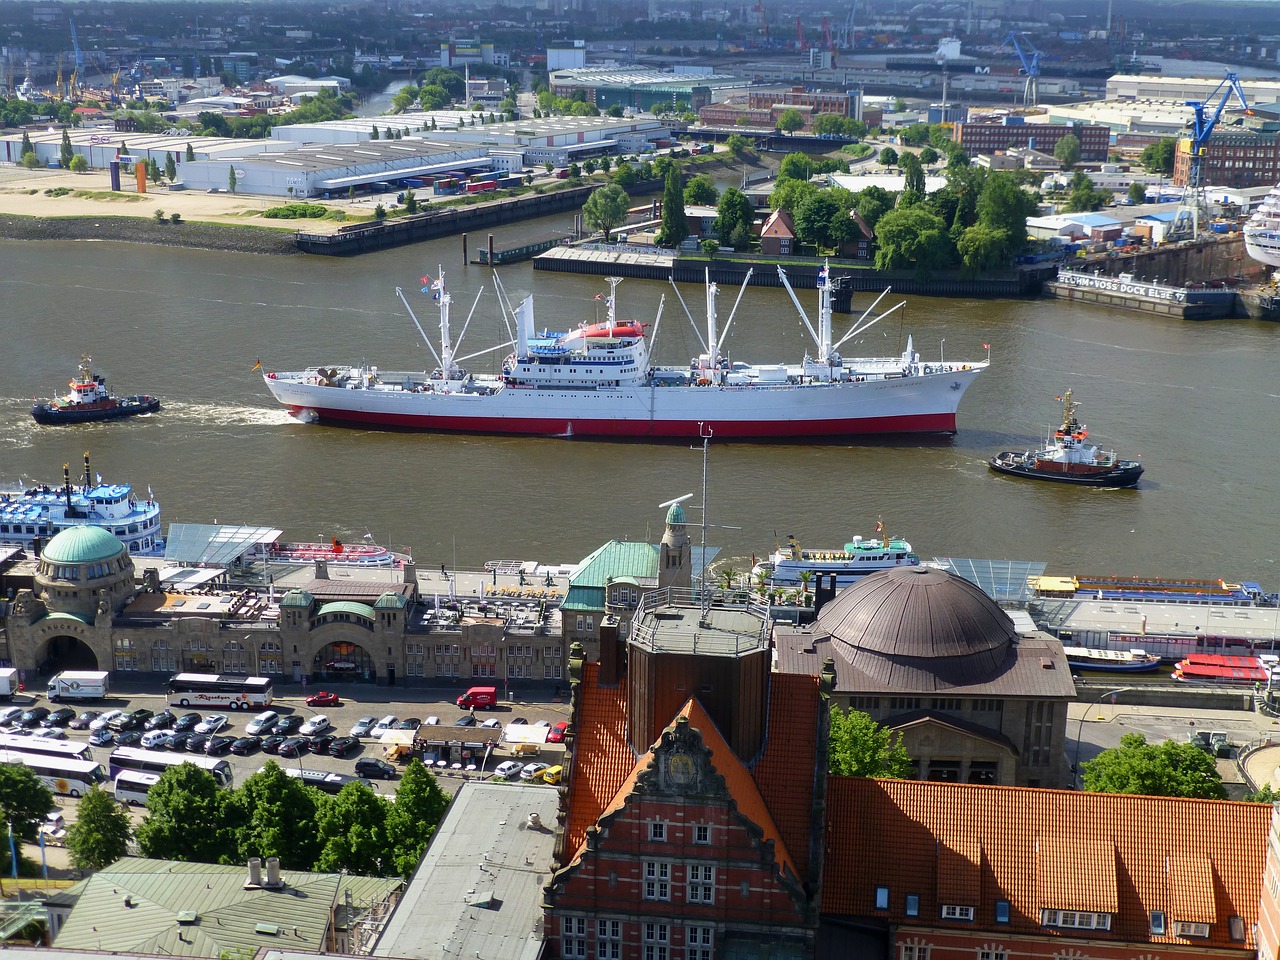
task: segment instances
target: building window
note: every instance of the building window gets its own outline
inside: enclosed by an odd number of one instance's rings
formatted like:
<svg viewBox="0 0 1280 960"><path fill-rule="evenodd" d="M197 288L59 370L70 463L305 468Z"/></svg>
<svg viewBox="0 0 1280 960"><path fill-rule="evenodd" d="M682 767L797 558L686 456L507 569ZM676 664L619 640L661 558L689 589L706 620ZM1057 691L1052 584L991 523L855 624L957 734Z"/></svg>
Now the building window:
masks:
<svg viewBox="0 0 1280 960"><path fill-rule="evenodd" d="M889 905L890 892L888 886L877 886L875 896L875 910L889 910Z"/></svg>
<svg viewBox="0 0 1280 960"><path fill-rule="evenodd" d="M908 943L899 945L898 960L929 960L930 947L926 944L914 943Z"/></svg>
<svg viewBox="0 0 1280 960"><path fill-rule="evenodd" d="M1242 942L1246 939L1245 934L1245 926L1243 918L1236 916L1229 916L1229 935L1232 940Z"/></svg>
<svg viewBox="0 0 1280 960"><path fill-rule="evenodd" d="M621 960L621 920L597 920L596 955L599 960Z"/></svg>
<svg viewBox="0 0 1280 960"><path fill-rule="evenodd" d="M1156 936L1164 936L1166 931L1166 920L1164 911L1152 911L1150 915L1150 925L1151 935Z"/></svg>
<svg viewBox="0 0 1280 960"><path fill-rule="evenodd" d="M644 866L644 899L666 901L670 900L670 863L659 861L645 861Z"/></svg>
<svg viewBox="0 0 1280 960"><path fill-rule="evenodd" d="M1047 926L1076 929L1094 929L1109 930L1111 923L1111 915L1107 913L1097 913L1085 911L1042 910L1042 925Z"/></svg>
<svg viewBox="0 0 1280 960"><path fill-rule="evenodd" d="M669 960L669 926L665 924L646 922L643 926L644 952L643 956L644 960Z"/></svg>
<svg viewBox="0 0 1280 960"><path fill-rule="evenodd" d="M966 906L946 904L941 907L941 915L943 919L952 920L962 920L971 921L974 917L974 908L971 906Z"/></svg>
<svg viewBox="0 0 1280 960"><path fill-rule="evenodd" d="M1008 960L1008 951L1000 947L995 948L985 947L978 950L978 960Z"/></svg>
<svg viewBox="0 0 1280 960"><path fill-rule="evenodd" d="M696 925L686 927L686 960L713 960L714 952L714 928L710 926Z"/></svg>
<svg viewBox="0 0 1280 960"><path fill-rule="evenodd" d="M919 915L920 901L919 895L909 894L905 900L905 911L907 916L914 917Z"/></svg>
<svg viewBox="0 0 1280 960"><path fill-rule="evenodd" d="M653 822L649 824L649 837L650 841L661 842L665 841L666 837L665 828L665 823L661 822Z"/></svg>
<svg viewBox="0 0 1280 960"><path fill-rule="evenodd" d="M995 919L997 923L1010 923L1010 902L1006 900L997 900L995 904Z"/></svg>
<svg viewBox="0 0 1280 960"><path fill-rule="evenodd" d="M715 867L708 865L690 864L687 868L687 879L688 901L692 903L714 903L714 895Z"/></svg>
<svg viewBox="0 0 1280 960"><path fill-rule="evenodd" d="M903 697L891 697L889 700L889 709L895 711L904 711L920 709L921 698Z"/></svg>
<svg viewBox="0 0 1280 960"><path fill-rule="evenodd" d="M1174 925L1174 932L1175 936L1192 938L1207 938L1209 934L1209 924L1205 923L1201 923L1178 921Z"/></svg>
<svg viewBox="0 0 1280 960"><path fill-rule="evenodd" d="M587 953L587 941L586 937L587 925L586 919L581 917L563 917L562 922L561 956L565 958L585 957Z"/></svg>
<svg viewBox="0 0 1280 960"><path fill-rule="evenodd" d="M708 844L711 842L710 837L710 825L700 824L694 826L694 843L699 844Z"/></svg>
<svg viewBox="0 0 1280 960"><path fill-rule="evenodd" d="M880 697L860 696L851 697L849 703L850 709L858 710L864 712L871 710L878 710L880 705L879 701Z"/></svg>

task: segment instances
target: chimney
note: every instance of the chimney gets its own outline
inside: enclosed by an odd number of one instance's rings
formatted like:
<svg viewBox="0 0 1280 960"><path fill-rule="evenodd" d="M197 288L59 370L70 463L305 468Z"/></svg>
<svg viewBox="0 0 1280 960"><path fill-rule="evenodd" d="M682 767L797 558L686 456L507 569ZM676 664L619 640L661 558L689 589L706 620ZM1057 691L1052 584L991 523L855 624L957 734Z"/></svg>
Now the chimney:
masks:
<svg viewBox="0 0 1280 960"><path fill-rule="evenodd" d="M274 889L283 887L284 885L280 875L280 862L278 857L271 857L267 859L266 866L267 869L265 887Z"/></svg>
<svg viewBox="0 0 1280 960"><path fill-rule="evenodd" d="M248 881L246 886L254 887L258 887L262 886L261 858L257 857L253 857L248 860Z"/></svg>
<svg viewBox="0 0 1280 960"><path fill-rule="evenodd" d="M330 579L329 577L327 560L323 558L317 558L315 561L315 578L319 580L326 580Z"/></svg>
<svg viewBox="0 0 1280 960"><path fill-rule="evenodd" d="M835 598L837 591L835 574L818 574L814 592L814 613L815 619L821 611L824 605Z"/></svg>
<svg viewBox="0 0 1280 960"><path fill-rule="evenodd" d="M406 561L403 566L404 578L404 583L417 585L416 564L411 561Z"/></svg>
<svg viewBox="0 0 1280 960"><path fill-rule="evenodd" d="M611 687L619 683L622 671L621 664L625 657L625 652L619 638L619 630L616 618L607 616L600 626L599 672L598 681L602 686Z"/></svg>
<svg viewBox="0 0 1280 960"><path fill-rule="evenodd" d="M40 558L43 547L43 538L39 535L33 536L32 547L33 558L37 560Z"/></svg>

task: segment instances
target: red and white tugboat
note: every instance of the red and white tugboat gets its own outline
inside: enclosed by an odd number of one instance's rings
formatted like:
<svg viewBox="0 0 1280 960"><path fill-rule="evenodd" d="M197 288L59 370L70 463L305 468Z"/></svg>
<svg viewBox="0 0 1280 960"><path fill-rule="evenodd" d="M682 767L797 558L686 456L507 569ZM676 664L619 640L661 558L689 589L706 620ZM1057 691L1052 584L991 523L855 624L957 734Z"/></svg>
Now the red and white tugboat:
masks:
<svg viewBox="0 0 1280 960"><path fill-rule="evenodd" d="M1088 432L1075 416L1078 408L1069 389L1059 400L1064 403L1063 423L1048 439L1043 450L1022 452L1004 451L989 460L990 469L1013 476L1099 487L1130 487L1136 485L1143 472L1143 466L1136 461L1117 459L1114 452L1103 451L1093 444L1087 443Z"/></svg>
<svg viewBox="0 0 1280 960"><path fill-rule="evenodd" d="M81 358L78 375L69 382L70 393L32 406L31 413L36 422L46 425L74 424L119 419L160 410L160 399L147 395L137 395L125 397L113 397L106 388L105 379L91 371L91 357L86 354Z"/></svg>

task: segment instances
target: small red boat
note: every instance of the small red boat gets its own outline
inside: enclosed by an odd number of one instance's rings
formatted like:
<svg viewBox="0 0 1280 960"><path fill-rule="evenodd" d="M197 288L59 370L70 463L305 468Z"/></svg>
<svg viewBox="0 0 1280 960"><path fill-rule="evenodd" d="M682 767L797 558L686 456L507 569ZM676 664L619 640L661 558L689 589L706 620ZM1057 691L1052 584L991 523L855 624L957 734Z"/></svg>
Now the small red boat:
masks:
<svg viewBox="0 0 1280 960"><path fill-rule="evenodd" d="M603 322L587 324L566 333L562 339L566 340L577 339L612 338L619 339L643 337L645 325L636 321L626 320L622 321Z"/></svg>

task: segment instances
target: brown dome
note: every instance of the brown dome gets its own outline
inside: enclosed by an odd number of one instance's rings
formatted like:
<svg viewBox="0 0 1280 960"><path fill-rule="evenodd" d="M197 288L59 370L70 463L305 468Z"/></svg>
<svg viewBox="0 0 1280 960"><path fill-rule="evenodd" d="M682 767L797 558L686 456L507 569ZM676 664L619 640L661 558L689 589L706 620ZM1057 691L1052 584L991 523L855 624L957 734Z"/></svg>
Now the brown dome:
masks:
<svg viewBox="0 0 1280 960"><path fill-rule="evenodd" d="M823 608L816 621L817 632L829 635L834 653L867 676L905 690L927 690L942 686L975 684L993 679L1007 667L1016 637L1012 621L991 598L972 582L938 569L920 566L895 568L872 574L844 590Z"/></svg>

